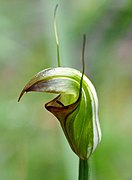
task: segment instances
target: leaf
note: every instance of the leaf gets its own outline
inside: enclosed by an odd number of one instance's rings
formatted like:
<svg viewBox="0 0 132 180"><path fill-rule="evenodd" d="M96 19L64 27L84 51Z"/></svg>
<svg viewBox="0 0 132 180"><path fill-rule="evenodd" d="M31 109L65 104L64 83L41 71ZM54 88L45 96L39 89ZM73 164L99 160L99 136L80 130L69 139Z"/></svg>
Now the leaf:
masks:
<svg viewBox="0 0 132 180"><path fill-rule="evenodd" d="M73 151L82 159L88 159L95 149L97 145L101 139L101 132L98 117L98 100L96 92L94 87L88 78L79 71L71 68L59 67L53 68L43 70L34 76L24 88L21 93L18 102L25 92L34 91L41 92L45 92L59 94L56 98L45 104L45 108L56 116L60 123L66 137Z"/></svg>

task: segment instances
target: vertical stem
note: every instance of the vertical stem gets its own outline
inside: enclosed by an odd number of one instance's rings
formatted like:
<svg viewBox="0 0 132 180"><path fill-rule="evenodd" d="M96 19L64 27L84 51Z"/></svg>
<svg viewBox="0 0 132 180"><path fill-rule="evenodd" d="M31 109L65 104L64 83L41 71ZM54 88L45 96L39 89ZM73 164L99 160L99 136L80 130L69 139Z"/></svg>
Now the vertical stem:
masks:
<svg viewBox="0 0 132 180"><path fill-rule="evenodd" d="M79 159L79 173L78 180L88 180L89 178L89 171L88 160L85 160Z"/></svg>

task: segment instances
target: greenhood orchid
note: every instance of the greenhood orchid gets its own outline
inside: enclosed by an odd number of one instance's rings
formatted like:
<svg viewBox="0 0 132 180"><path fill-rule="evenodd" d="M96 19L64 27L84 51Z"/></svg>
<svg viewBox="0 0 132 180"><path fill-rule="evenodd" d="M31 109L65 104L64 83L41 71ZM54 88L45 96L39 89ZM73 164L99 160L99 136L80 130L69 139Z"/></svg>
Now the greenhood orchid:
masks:
<svg viewBox="0 0 132 180"><path fill-rule="evenodd" d="M19 97L19 101L25 92L36 91L34 92L39 92L54 93L59 95L56 98L45 104L45 108L49 111L54 114L59 121L68 142L71 148L76 154L80 159L85 160L89 158L96 148L101 139L101 133L99 121L98 116L98 100L95 88L89 79L84 74L84 55L85 37L84 35L83 48L82 56L83 66L83 71L81 72L75 69L66 67L60 67L45 69L36 74L26 85L22 91ZM58 57L59 57L58 37L56 32L56 37ZM54 25L54 26L56 30L56 25Z"/></svg>
<svg viewBox="0 0 132 180"><path fill-rule="evenodd" d="M20 99L24 92L35 91L42 92L46 92L60 94L56 98L45 104L46 109L55 115L58 119L64 132L67 139L72 149L79 157L83 159L87 159L95 149L101 138L101 134L100 127L98 119L98 101L95 89L89 79L84 75L83 76L81 90L80 87L80 82L82 75L82 73L75 69L63 67L54 68L48 69L43 70L33 77L29 83L25 86L20 95Z"/></svg>

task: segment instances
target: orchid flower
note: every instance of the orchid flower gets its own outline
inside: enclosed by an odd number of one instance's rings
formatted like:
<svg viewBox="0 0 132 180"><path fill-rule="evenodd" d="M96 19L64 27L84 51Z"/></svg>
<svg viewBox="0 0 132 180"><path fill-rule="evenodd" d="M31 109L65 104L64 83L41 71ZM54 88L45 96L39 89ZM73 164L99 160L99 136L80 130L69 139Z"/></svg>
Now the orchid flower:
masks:
<svg viewBox="0 0 132 180"><path fill-rule="evenodd" d="M73 68L63 67L60 66L60 59L58 37L56 27L56 15L57 5L55 9L54 20L54 27L56 40L57 50L58 63L58 67L45 69L36 74L25 86L20 94L18 101L19 101L25 92L30 92L32 91L58 94L57 97L45 104L45 108L53 114L59 121L64 133L67 140L71 148L75 154L79 157L80 161L79 172L80 170L79 179L85 176L84 180L88 178L87 173L86 169L85 175L81 175L81 172L83 172L83 167L82 163L84 162L84 166L87 168L87 162L89 158L96 148L101 139L101 133L98 115L98 100L95 88L87 76L84 75L84 53L86 41L86 35L83 36L82 60L82 66L83 64L82 72Z"/></svg>

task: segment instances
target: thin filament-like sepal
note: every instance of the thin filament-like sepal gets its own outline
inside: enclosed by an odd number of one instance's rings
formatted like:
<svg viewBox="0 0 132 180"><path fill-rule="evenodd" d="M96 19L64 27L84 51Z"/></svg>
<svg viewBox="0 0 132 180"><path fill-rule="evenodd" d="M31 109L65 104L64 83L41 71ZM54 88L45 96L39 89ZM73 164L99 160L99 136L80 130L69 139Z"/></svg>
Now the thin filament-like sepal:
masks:
<svg viewBox="0 0 132 180"><path fill-rule="evenodd" d="M83 41L82 54L82 74L80 82L80 88L79 93L79 97L81 97L82 89L83 75L84 75L85 67L85 57L84 59L85 52L86 38L86 34L84 34L83 37Z"/></svg>
<svg viewBox="0 0 132 180"><path fill-rule="evenodd" d="M57 53L58 67L62 66L61 65L60 62L60 58L59 45L58 37L56 23L56 14L58 6L58 4L57 4L54 11L54 30L56 41Z"/></svg>

